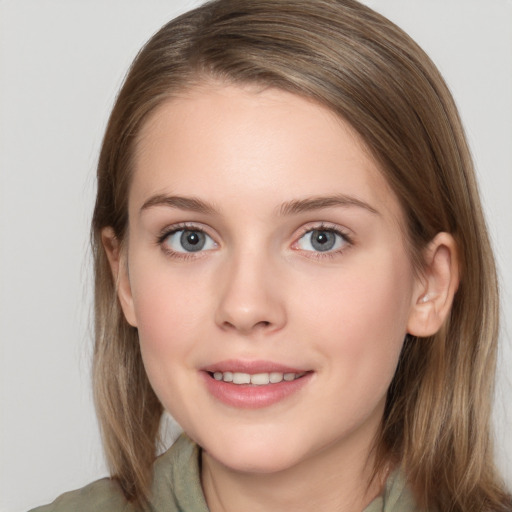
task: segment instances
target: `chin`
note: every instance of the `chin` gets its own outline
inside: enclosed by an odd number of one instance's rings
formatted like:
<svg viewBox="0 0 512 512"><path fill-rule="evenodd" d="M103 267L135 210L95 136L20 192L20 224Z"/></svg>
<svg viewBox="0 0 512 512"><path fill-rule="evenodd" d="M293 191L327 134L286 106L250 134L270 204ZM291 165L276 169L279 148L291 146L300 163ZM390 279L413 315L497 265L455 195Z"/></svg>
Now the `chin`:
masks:
<svg viewBox="0 0 512 512"><path fill-rule="evenodd" d="M301 458L301 454L304 450L304 444L295 442L290 436L285 437L273 435L251 435L247 434L239 436L229 434L222 439L216 438L199 444L207 454L221 464L234 471L241 472L264 474L276 473L287 469L297 464Z"/></svg>
<svg viewBox="0 0 512 512"><path fill-rule="evenodd" d="M242 473L261 474L274 474L288 469L297 463L297 453L295 452L292 457L282 453L275 452L262 454L261 451L247 450L242 453L239 450L236 454L230 453L225 453L211 452L206 450L206 453L218 462L233 471Z"/></svg>

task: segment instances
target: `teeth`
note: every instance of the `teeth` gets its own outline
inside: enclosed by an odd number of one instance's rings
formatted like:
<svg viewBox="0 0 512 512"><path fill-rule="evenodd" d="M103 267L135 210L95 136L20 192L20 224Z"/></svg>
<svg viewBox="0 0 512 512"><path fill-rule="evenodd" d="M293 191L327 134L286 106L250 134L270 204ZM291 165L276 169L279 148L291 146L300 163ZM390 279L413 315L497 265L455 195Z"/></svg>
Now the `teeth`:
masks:
<svg viewBox="0 0 512 512"><path fill-rule="evenodd" d="M270 383L278 383L282 381L283 379L283 373L273 372L269 374L269 379Z"/></svg>
<svg viewBox="0 0 512 512"><path fill-rule="evenodd" d="M213 375L214 379L218 381L231 382L234 384L241 384L264 385L279 383L283 381L283 380L289 382L301 377L305 374L305 372L294 374L296 373L287 373L273 372L267 373L251 374L240 372L214 372Z"/></svg>
<svg viewBox="0 0 512 512"><path fill-rule="evenodd" d="M251 376L250 375L246 373L234 372L233 375L233 383L236 384L249 384L251 380Z"/></svg>
<svg viewBox="0 0 512 512"><path fill-rule="evenodd" d="M270 381L268 373L262 373L260 374L256 374L251 376L251 384L256 385L265 385L269 384Z"/></svg>

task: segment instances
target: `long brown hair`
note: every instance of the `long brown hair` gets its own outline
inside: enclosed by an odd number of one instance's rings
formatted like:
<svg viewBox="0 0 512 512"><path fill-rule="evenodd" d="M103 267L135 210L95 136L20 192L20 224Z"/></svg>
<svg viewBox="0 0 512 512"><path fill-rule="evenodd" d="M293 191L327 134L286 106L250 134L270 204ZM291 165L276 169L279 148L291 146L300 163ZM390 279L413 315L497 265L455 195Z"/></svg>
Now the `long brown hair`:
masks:
<svg viewBox="0 0 512 512"><path fill-rule="evenodd" d="M450 511L510 510L510 500L494 469L489 420L493 391L498 325L498 298L496 272L478 194L471 158L454 101L440 74L428 57L404 32L382 16L353 0L217 0L195 9L168 23L150 39L133 63L114 106L105 135L98 165L98 191L92 226L95 267L95 303L96 337L94 368L95 396L105 447L112 472L129 500L143 504L148 498L159 425L163 410L148 381L139 350L137 331L126 322L116 296L116 288L101 241L101 229L110 225L122 244L128 223L127 202L132 170L132 156L140 129L149 114L165 101L197 83L213 79L233 84L255 83L306 96L331 109L354 127L372 152L403 208L412 261L421 269L421 252L439 231L451 232L457 243L462 277L449 320L437 334L426 340L407 337L391 387L376 448L376 473L392 458L400 461L420 505Z"/></svg>

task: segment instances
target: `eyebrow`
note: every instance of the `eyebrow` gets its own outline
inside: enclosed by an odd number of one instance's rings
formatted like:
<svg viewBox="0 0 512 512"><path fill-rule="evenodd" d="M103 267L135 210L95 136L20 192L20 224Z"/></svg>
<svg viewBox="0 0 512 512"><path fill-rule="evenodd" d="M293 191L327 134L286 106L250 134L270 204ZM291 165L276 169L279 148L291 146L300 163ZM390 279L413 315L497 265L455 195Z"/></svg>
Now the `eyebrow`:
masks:
<svg viewBox="0 0 512 512"><path fill-rule="evenodd" d="M214 206L202 200L193 197L175 196L170 196L159 194L152 197L145 201L140 210L140 213L150 208L157 206L163 206L195 212L206 214L213 214L217 212Z"/></svg>
<svg viewBox="0 0 512 512"><path fill-rule="evenodd" d="M366 202L351 196L340 194L342 195L323 196L313 197L287 202L282 205L279 212L282 216L297 214L321 209L335 207L357 207L362 208L374 214L381 215L378 211Z"/></svg>

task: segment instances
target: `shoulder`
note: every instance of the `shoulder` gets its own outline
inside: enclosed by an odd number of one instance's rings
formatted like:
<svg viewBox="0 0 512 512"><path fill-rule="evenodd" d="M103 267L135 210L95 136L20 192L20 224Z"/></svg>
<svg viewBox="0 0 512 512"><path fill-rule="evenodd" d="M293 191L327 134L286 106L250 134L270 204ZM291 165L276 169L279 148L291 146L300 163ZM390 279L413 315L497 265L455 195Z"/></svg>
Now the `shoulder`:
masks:
<svg viewBox="0 0 512 512"><path fill-rule="evenodd" d="M186 436L182 434L171 448L155 461L153 478L151 502L149 509L155 512L164 510L168 512L176 512L182 510L189 512L208 512L200 481L200 448ZM114 479L104 478L77 490L63 494L52 503L48 505L34 509L30 512L138 512L137 508L125 499L120 487Z"/></svg>
<svg viewBox="0 0 512 512"><path fill-rule="evenodd" d="M383 493L366 508L364 512L439 512L433 509L427 510L418 506L414 495L408 484L406 476L402 468L397 468L388 478Z"/></svg>
<svg viewBox="0 0 512 512"><path fill-rule="evenodd" d="M201 455L200 448L183 433L168 451L158 458L154 465L154 474L152 490L152 506L155 511L163 510L168 511L209 512L202 489L200 478L200 459ZM174 504L174 508L169 508L169 503Z"/></svg>
<svg viewBox="0 0 512 512"><path fill-rule="evenodd" d="M88 512L135 512L136 509L126 500L120 488L116 482L108 478L105 478L94 482L80 489L62 494L51 504L34 509L29 512L69 512L73 511Z"/></svg>

